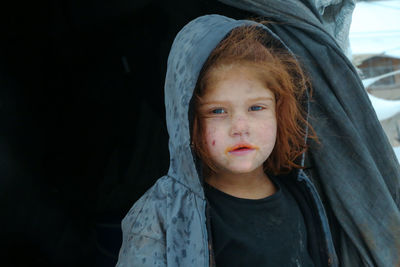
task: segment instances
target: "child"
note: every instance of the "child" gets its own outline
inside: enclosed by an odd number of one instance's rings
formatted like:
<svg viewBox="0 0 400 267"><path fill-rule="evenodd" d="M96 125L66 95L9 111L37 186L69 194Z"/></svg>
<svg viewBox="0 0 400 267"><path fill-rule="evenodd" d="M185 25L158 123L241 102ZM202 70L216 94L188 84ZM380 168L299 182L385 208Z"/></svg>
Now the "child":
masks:
<svg viewBox="0 0 400 267"><path fill-rule="evenodd" d="M123 242L117 266L337 266L338 262L325 210L316 189L303 170L307 138L316 139L308 123L307 113L302 111L301 104L307 102L307 81L297 61L283 43L264 25L248 21L239 21L216 15L202 16L186 25L177 36L171 49L165 86L165 99L171 163L168 174L160 179L133 207L123 221Z"/></svg>
<svg viewBox="0 0 400 267"><path fill-rule="evenodd" d="M312 224L312 218L304 218L303 213L313 213L299 193L290 191L300 186L289 177L274 177L274 174L288 173L293 167L302 168L295 163L296 158L305 151L305 140L306 134L302 127L308 123L303 119L297 98L305 92L306 80L296 61L288 51L261 28L256 26L234 28L229 34L211 53L200 74L194 94L194 117L192 135L192 140L195 150L204 164L205 194L210 206L210 213L212 250L217 266L326 266L330 260L326 249L321 254L315 246L326 247L325 241L310 233L320 226Z"/></svg>
<svg viewBox="0 0 400 267"><path fill-rule="evenodd" d="M307 82L295 59L279 41L264 26L246 21L236 21L220 16L206 16L198 19L186 26L177 36L169 57L166 87L166 99L167 121L170 140L171 165L168 175L160 179L135 205L123 222L124 239L120 254L119 266L204 266L208 264L222 266L324 266L335 261L334 253L326 218L317 212L318 198L309 191L304 196L301 190L308 191L305 185L308 181L304 178L304 186L286 185L284 179L296 181L289 177L279 178L274 175L290 172L294 168L302 168L296 160L305 150L305 145L307 121L303 117L298 101L305 93ZM318 216L322 223L316 223L312 216ZM317 203L307 203L306 198Z"/></svg>

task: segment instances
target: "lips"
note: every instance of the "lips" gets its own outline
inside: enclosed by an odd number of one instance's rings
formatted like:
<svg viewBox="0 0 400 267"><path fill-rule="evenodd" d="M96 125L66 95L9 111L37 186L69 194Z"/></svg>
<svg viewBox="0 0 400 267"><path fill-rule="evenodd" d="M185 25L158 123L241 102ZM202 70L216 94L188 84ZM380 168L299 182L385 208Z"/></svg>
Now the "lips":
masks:
<svg viewBox="0 0 400 267"><path fill-rule="evenodd" d="M257 149L257 147L247 144L237 144L232 147L228 147L226 150L226 154L227 153L235 155L244 155L252 151Z"/></svg>

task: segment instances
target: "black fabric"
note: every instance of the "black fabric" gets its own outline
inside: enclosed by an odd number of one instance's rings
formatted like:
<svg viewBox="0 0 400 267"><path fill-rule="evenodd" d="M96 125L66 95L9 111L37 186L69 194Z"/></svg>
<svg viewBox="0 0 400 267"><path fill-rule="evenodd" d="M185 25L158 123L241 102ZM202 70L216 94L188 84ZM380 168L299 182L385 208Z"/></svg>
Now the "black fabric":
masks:
<svg viewBox="0 0 400 267"><path fill-rule="evenodd" d="M290 192L296 200L303 215L304 220L306 225L308 237L308 250L313 261L316 266L326 266L328 262L329 256L327 253L328 249L324 240L324 235L316 208L314 203L311 199L307 189L306 188L307 186L304 182L296 181L297 171L290 174L292 175L279 176L279 181L281 181Z"/></svg>
<svg viewBox="0 0 400 267"><path fill-rule="evenodd" d="M266 198L255 200L238 198L227 194L205 183L205 193L210 205L211 226L213 239L213 248L217 266L314 266L308 251L308 245L306 225L301 210L296 201L284 184L275 179L273 180L278 189L275 194Z"/></svg>

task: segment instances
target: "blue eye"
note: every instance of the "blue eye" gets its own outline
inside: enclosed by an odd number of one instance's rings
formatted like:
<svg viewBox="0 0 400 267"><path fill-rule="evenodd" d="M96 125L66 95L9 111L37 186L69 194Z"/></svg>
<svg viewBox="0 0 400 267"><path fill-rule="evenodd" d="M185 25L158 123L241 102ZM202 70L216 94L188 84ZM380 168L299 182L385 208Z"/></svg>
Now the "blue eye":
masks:
<svg viewBox="0 0 400 267"><path fill-rule="evenodd" d="M213 112L211 113L216 114L222 114L227 112L222 108L218 108L211 111Z"/></svg>
<svg viewBox="0 0 400 267"><path fill-rule="evenodd" d="M258 111L263 109L263 107L259 106L252 106L248 109L251 111Z"/></svg>

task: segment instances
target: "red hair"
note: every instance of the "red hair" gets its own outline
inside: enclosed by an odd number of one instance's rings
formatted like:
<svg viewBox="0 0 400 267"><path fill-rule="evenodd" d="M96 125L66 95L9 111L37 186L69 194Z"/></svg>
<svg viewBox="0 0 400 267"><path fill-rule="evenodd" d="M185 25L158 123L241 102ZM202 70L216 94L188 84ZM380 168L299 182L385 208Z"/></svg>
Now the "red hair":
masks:
<svg viewBox="0 0 400 267"><path fill-rule="evenodd" d="M216 167L211 160L202 142L204 133L201 120L198 116L198 108L202 98L207 92L207 88L210 82L212 72L218 68L226 66L244 66L253 68L256 75L275 95L276 103L277 137L275 146L271 154L264 163L264 170L277 174L286 173L295 168L303 168L294 162L307 149L306 142L306 127L309 127L309 137L316 139L315 133L305 118L305 114L301 106L302 101L306 91L310 84L299 63L280 42L276 40L262 28L258 26L243 26L234 29L211 53L203 66L198 79L193 98L195 114L193 119L192 140L195 151L208 168L208 172L216 172Z"/></svg>

